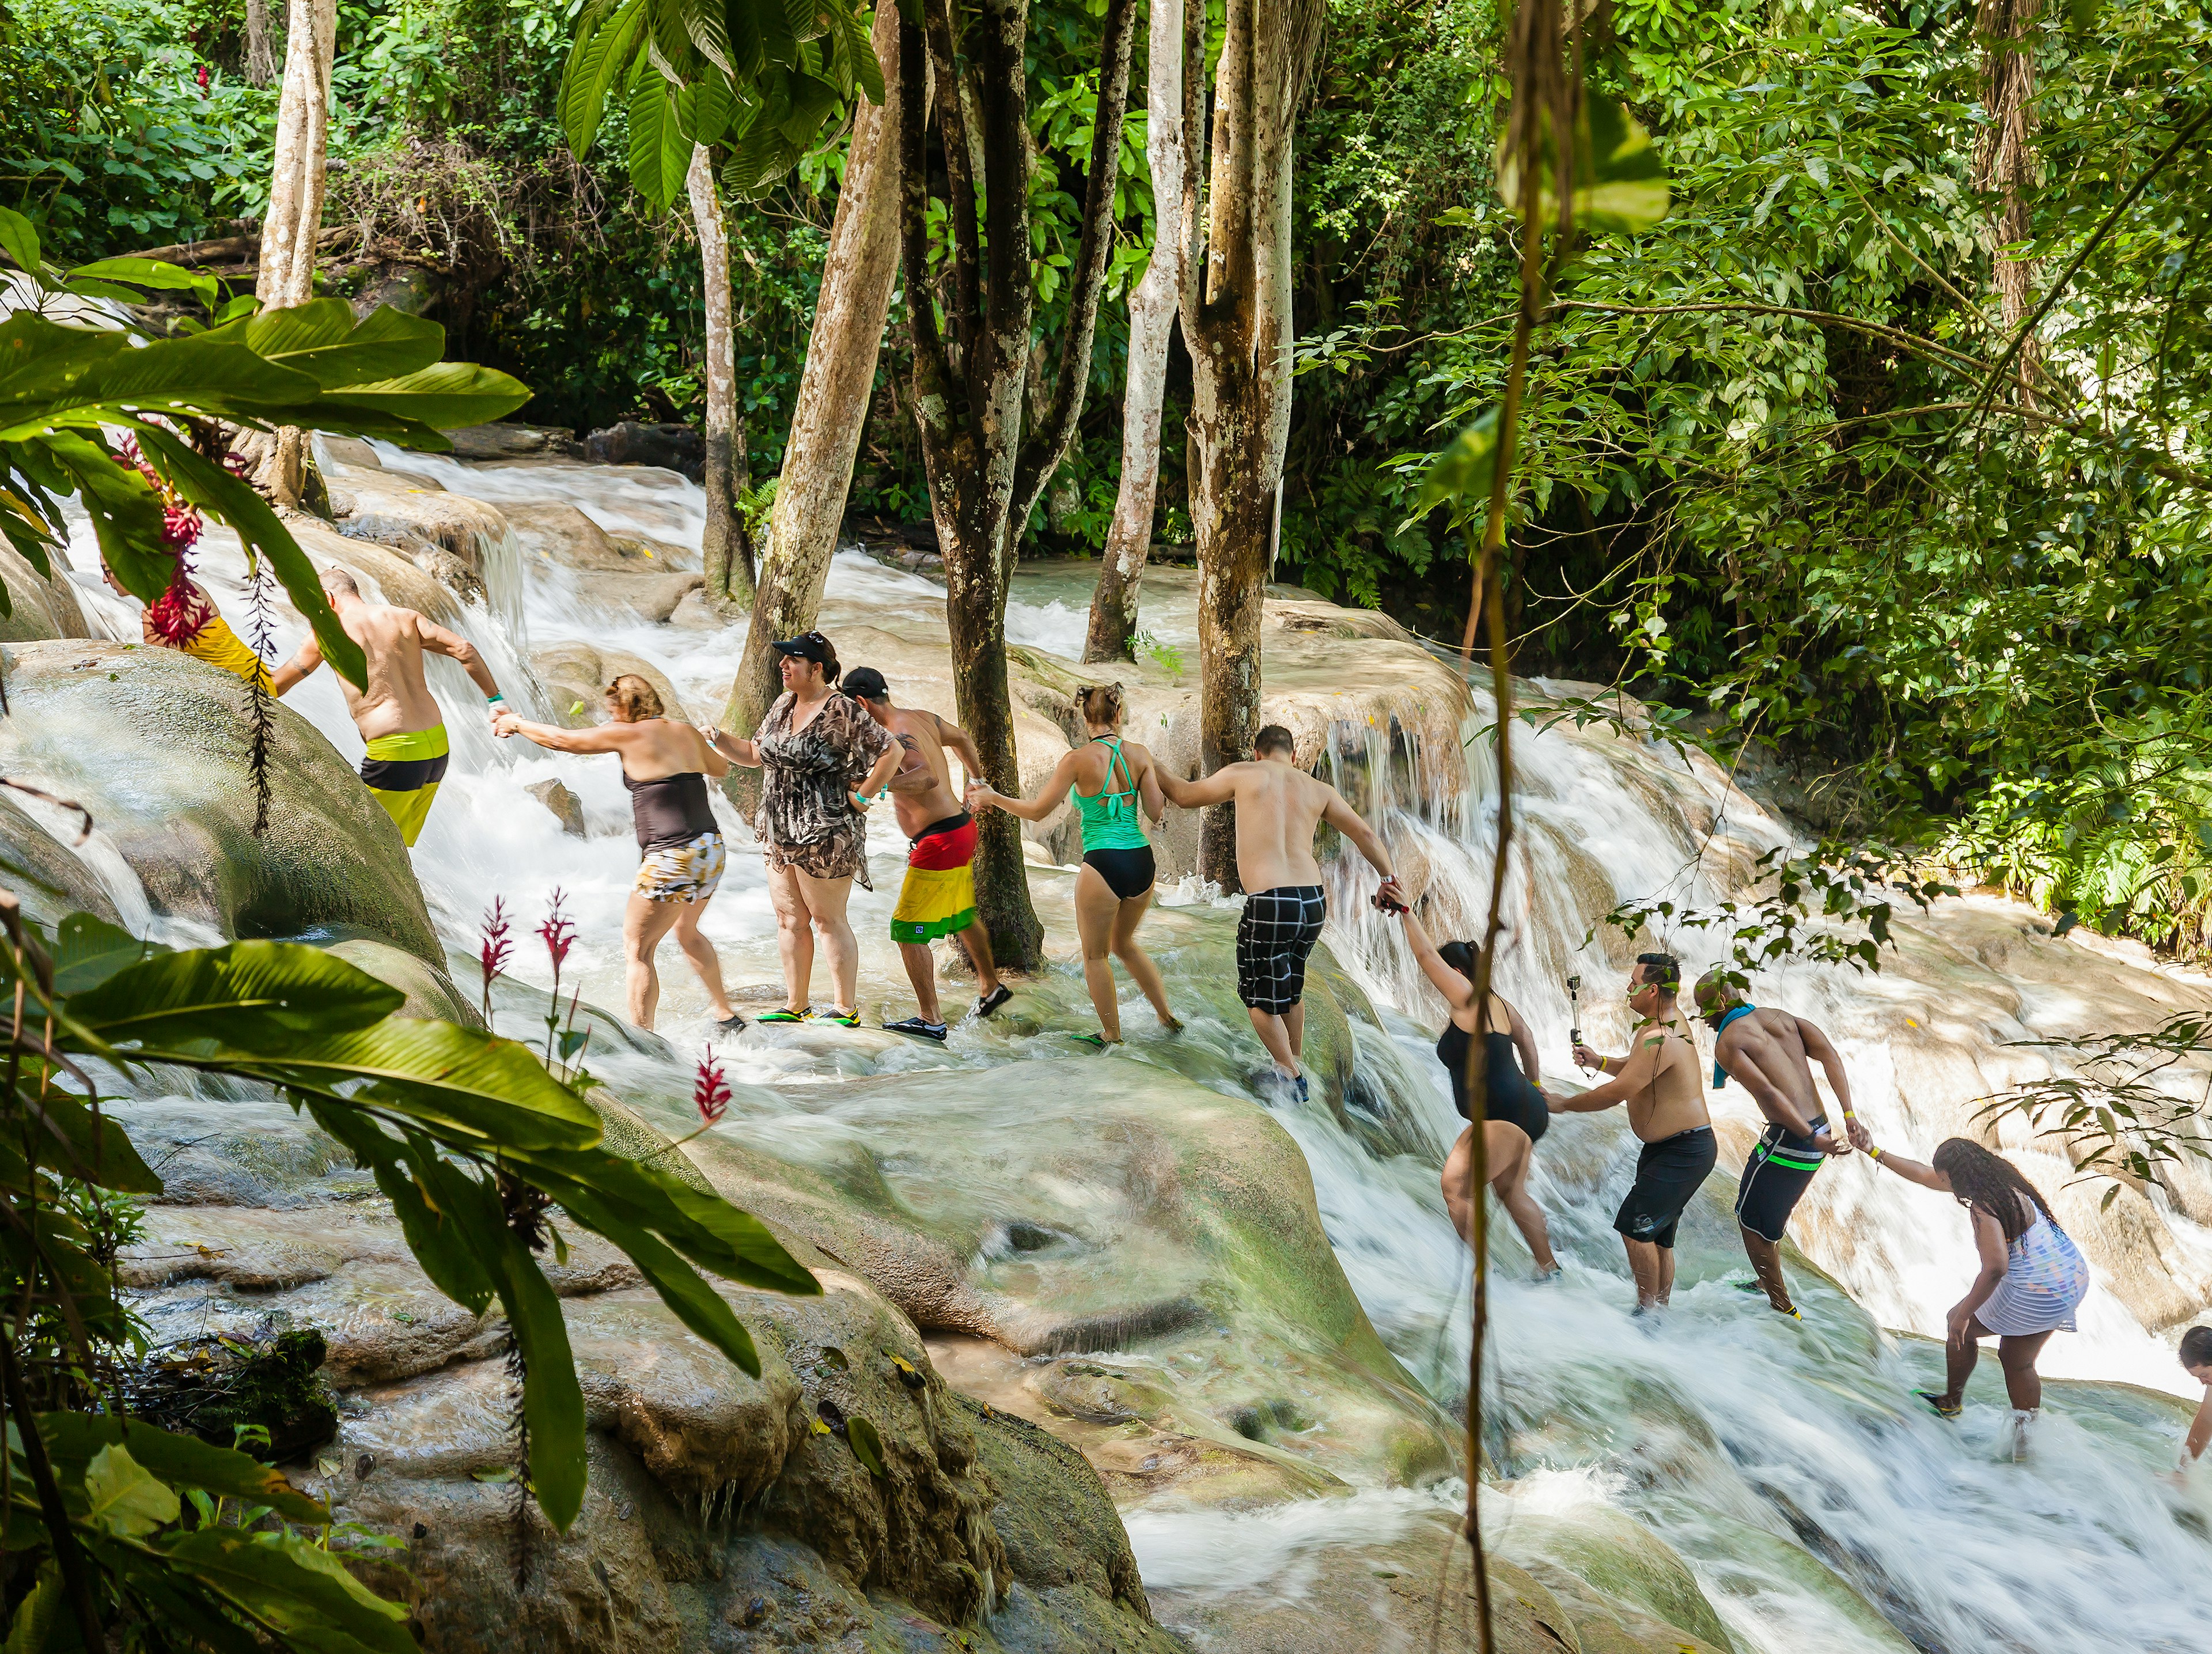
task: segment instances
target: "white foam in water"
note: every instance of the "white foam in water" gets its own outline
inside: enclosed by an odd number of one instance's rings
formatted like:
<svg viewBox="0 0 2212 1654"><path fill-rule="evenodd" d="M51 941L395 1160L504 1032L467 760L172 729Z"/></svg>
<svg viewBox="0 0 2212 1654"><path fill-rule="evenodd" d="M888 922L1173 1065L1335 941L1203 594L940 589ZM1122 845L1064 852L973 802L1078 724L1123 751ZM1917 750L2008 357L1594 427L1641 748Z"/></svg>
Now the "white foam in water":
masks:
<svg viewBox="0 0 2212 1654"><path fill-rule="evenodd" d="M1612 1218L1634 1154L1617 1116L1556 1122L1531 1177L1566 1270L1557 1283L1533 1286L1518 1234L1496 1213L1490 1448L1512 1487L1484 1491L1485 1531L1607 1507L1645 1523L1686 1556L1741 1645L1764 1654L1895 1654L1901 1644L1835 1584L1841 1574L1922 1648L1956 1654L2173 1654L2205 1648L2212 1613L2212 1471L2179 1489L2167 1481L2179 1431L2167 1416L2119 1391L2053 1385L2027 1462L2002 1455L2003 1409L1985 1375L1959 1425L1936 1420L1909 1394L1939 1374L1937 1348L1885 1335L1832 1287L1804 1282L1808 1325L1786 1323L1729 1283L1747 1272L1733 1232L1685 1231L1677 1307L1661 1323L1636 1320ZM1548 1066L1568 1077L1566 972L1583 976L1582 1022L1593 1043L1620 1049L1621 985L1583 904L1670 888L1680 902L1707 902L1784 830L1755 806L1653 745L1521 727L1515 740L1522 800L1501 987L1534 1025ZM1308 1158L1322 1219L1348 1279L1381 1334L1420 1382L1447 1401L1465 1383L1469 1259L1443 1215L1437 1161L1461 1127L1431 1047L1439 1012L1396 930L1357 899L1371 874L1332 865L1332 949L1382 1006L1386 1029L1360 1031L1361 1067L1419 1153L1381 1154L1316 1103L1275 1111ZM623 1003L620 921L636 864L617 764L489 739L479 696L451 662L433 661L433 684L455 734L455 760L414 860L428 902L458 965L475 953L477 917L496 894L519 915L516 976L543 983L548 967L529 930L556 885L580 929L566 980L601 1006ZM1455 1493L1376 1489L1240 1513L1132 1510L1127 1526L1148 1585L1203 1594L1259 1588L1294 1598L1328 1546L1414 1536ZM1934 1333L1976 1267L1965 1224L1950 1203L1845 1161L1815 1186L1863 1252L1829 1261L1876 1323ZM527 644L578 640L644 655L708 714L724 697L744 634L610 621L544 565L513 571L526 638L494 607L467 610L464 629L522 683ZM1496 765L1484 741L1469 747L1473 786L1449 797L1370 730L1338 755L1346 785L1364 768L1375 813L1428 860L1433 888L1466 915L1486 910L1496 824ZM698 550L702 493L672 473L576 465L484 467L389 450L385 461L480 499L572 502L606 528ZM705 921L732 988L780 980L765 877L749 836L720 804L731 868ZM2085 1305L2081 1335L2052 1341L2044 1370L2175 1388L2171 1352L2102 1292ZM942 587L848 550L832 559L831 597L892 629L938 614ZM688 1061L708 1035L696 982L664 955L662 1029L686 1067L622 1057L658 1086L688 1089ZM1901 998L1908 985L1798 966L1761 983L1761 995L1825 1021L1852 995ZM1916 1151L1890 1052L1871 1039L1845 1051L1877 1134ZM733 1078L798 1088L824 1078L822 1062L750 1037L726 1049ZM1081 611L1014 600L1008 635L1070 659L1081 654ZM725 1128L831 1134L846 1128L769 1092L745 1091ZM288 698L351 762L362 748L328 672ZM851 1045L849 1072L1007 1059L959 1038L943 1054ZM236 543L210 529L200 576L242 631ZM525 787L556 776L579 794L594 836L571 839ZM896 880L853 899L854 930L880 935ZM1218 893L1188 879L1163 904L1200 907ZM277 647L289 652L304 629L280 603ZM129 606L95 600L104 624L136 628ZM1713 1099L1724 1116L1753 1118L1734 1085ZM2176 1245L2203 1245L2202 1231L2172 1219ZM1697 970L1698 937L1676 945Z"/></svg>

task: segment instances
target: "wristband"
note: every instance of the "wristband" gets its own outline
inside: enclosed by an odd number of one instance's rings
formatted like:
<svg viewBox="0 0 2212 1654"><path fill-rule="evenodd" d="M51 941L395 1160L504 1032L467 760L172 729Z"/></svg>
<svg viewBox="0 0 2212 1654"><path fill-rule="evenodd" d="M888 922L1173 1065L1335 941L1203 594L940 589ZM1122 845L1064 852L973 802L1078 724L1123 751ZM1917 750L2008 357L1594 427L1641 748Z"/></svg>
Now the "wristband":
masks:
<svg viewBox="0 0 2212 1654"><path fill-rule="evenodd" d="M1842 1118L1848 1120L1855 1120L1858 1117L1854 1110L1845 1108L1842 1112Z"/></svg>
<svg viewBox="0 0 2212 1654"><path fill-rule="evenodd" d="M504 698L502 693L495 690L486 696L488 704L502 704Z"/></svg>
<svg viewBox="0 0 2212 1654"><path fill-rule="evenodd" d="M1875 1161L1878 1163L1882 1159L1882 1152L1879 1146L1870 1146L1867 1152Z"/></svg>

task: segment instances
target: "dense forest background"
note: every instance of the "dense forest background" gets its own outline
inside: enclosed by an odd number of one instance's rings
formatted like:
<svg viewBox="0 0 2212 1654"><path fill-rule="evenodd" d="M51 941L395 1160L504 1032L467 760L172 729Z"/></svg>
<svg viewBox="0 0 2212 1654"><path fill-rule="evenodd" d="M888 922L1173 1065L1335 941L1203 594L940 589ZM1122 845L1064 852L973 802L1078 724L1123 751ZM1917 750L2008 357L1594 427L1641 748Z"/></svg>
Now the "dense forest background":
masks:
<svg viewBox="0 0 2212 1654"><path fill-rule="evenodd" d="M1619 0L1595 20L1591 84L1626 101L1665 154L1675 210L1656 232L1587 247L1544 317L1515 501L1509 598L1518 670L1626 687L1685 737L1786 767L1815 824L1845 837L1915 846L2109 929L2201 951L2212 900L2212 772L2205 763L2211 382L2211 22L2199 0L1899 0L1857 7L1780 0ZM1519 256L1492 163L1505 93L1492 0L1333 0L1297 133L1297 397L1282 501L1279 576L1455 642L1468 602L1464 545L1413 502L1427 457L1500 392ZM702 398L700 261L686 218L650 212L626 184L619 112L580 164L563 147L554 103L580 0L340 0L330 210L365 273L447 324L453 353L508 370L537 391L524 418L583 429L628 417L696 420ZM263 209L276 91L250 82L245 0L15 0L0 11L0 187L68 259L240 234ZM766 198L730 210L741 406L756 477L780 463L842 164L836 136ZM1156 234L1139 109L1121 144L1117 245L1079 437L1029 530L1039 551L1094 553L1104 539L1118 478L1127 300ZM1035 0L1030 39L1034 238L1045 330L1074 256L1104 0ZM896 303L851 507L909 522L929 515ZM1157 535L1188 542L1181 437L1189 374L1178 348L1170 367Z"/></svg>

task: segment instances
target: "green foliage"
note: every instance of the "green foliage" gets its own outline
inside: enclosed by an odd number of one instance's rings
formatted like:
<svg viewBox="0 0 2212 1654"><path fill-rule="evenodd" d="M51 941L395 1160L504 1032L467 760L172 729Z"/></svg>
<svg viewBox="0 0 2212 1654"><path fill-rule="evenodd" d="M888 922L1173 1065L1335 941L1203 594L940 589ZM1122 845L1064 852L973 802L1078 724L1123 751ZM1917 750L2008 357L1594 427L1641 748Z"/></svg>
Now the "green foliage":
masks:
<svg viewBox="0 0 2212 1654"><path fill-rule="evenodd" d="M2008 1092L1983 1100L1980 1117L1996 1126L2014 1113L2036 1134L2063 1134L2077 1176L2112 1179L2102 1202L2108 1207L2127 1184L2164 1186L2168 1170L2190 1159L2212 1159L2212 1135L2208 1135L2204 1070L2212 1055L2212 1019L2197 1012L2177 1012L2145 1033L2014 1042L2019 1048L2057 1052L2071 1070L2016 1084Z"/></svg>
<svg viewBox="0 0 2212 1654"><path fill-rule="evenodd" d="M443 329L384 308L357 323L343 300L319 300L295 309L259 313L249 296L171 338L151 338L135 330L60 324L27 308L0 323L0 531L43 576L52 572L46 547L67 533L59 499L75 492L92 519L104 560L127 588L149 603L160 598L175 574L175 550L166 537L163 500L136 467L123 464L106 432L119 427L137 441L143 461L184 500L232 524L253 555L266 557L335 668L358 684L366 673L359 649L335 620L311 562L254 490L178 436L175 421L216 417L259 429L283 424L389 438L418 448L449 447L434 426L467 424L514 410L528 393L507 376L468 364L442 362ZM150 260L102 260L64 273L45 263L30 221L0 208L0 246L43 300L67 313L118 291L118 283L196 291L212 307L216 295L212 279Z"/></svg>
<svg viewBox="0 0 2212 1654"><path fill-rule="evenodd" d="M126 1638L157 1625L171 1646L252 1646L254 1631L289 1649L410 1650L401 1608L370 1595L324 1544L290 1524L329 1529L328 1512L249 1456L123 1416L110 1374L131 1329L106 1257L76 1215L82 1189L158 1194L161 1186L102 1109L95 1073L128 1074L153 1065L273 1088L372 1167L424 1270L441 1290L477 1313L499 1302L522 1371L530 1491L557 1528L574 1521L586 1491L585 1413L557 1298L538 1262L547 1203L625 1250L684 1323L755 1376L760 1368L751 1340L699 1268L751 1286L805 1293L820 1289L757 1221L659 1169L601 1148L598 1116L524 1047L481 1031L397 1016L404 995L332 955L301 945L252 941L178 952L137 943L89 915L73 915L46 938L1 894L0 987L23 1011L9 1026L9 1131L0 1132L0 1187L19 1220L0 1240L0 1287L19 1308L9 1379L9 1548L40 1577L9 1634L92 1621ZM225 1500L247 1507L227 1523Z"/></svg>

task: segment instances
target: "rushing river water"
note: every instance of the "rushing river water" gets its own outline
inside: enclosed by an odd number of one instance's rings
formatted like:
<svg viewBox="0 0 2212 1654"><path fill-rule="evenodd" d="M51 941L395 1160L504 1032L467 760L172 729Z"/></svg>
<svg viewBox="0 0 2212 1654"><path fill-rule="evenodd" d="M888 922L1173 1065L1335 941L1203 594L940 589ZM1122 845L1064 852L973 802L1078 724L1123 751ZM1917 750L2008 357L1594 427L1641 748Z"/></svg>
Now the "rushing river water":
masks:
<svg viewBox="0 0 2212 1654"><path fill-rule="evenodd" d="M1485 1499L1486 1524L1510 1551L1515 1525L1603 1507L1634 1514L1682 1552L1741 1645L1779 1654L1919 1647L1953 1654L2203 1650L2212 1633L2212 1488L2169 1482L2179 1430L2172 1402L2108 1383L2052 1385L2028 1461L2009 1462L2002 1388L1984 1372L1960 1425L1939 1423L1910 1398L1940 1373L1940 1349L1924 1341L1973 1272L1966 1224L1953 1206L1850 1159L1824 1171L1807 1208L1809 1250L1835 1280L1801 1280L1807 1324L1788 1323L1738 1288L1748 1272L1724 1211L1686 1224L1675 1307L1662 1323L1636 1321L1611 1218L1633 1150L1614 1118L1562 1120L1538 1152L1534 1186L1566 1267L1561 1280L1536 1286L1510 1225L1498 1223L1489 1449L1510 1483ZM1549 1065L1568 1070L1566 974L1581 972L1583 1026L1600 1046L1624 1038L1618 967L1588 932L1613 902L1670 889L1681 902L1711 901L1784 830L1749 800L1650 745L1556 733L1519 740L1522 854L1510 882L1511 937L1502 986L1534 1025ZM1435 1008L1393 929L1348 895L1354 873L1338 867L1330 945L1376 1002L1381 1025L1359 1031L1364 1073L1426 1152L1388 1153L1317 1104L1280 1115L1310 1164L1324 1224L1354 1290L1401 1361L1442 1400L1465 1388L1467 1255L1444 1219L1435 1168L1459 1124L1429 1045ZM497 895L529 925L557 887L581 934L570 975L590 1000L621 1004L620 916L636 865L617 765L489 738L478 696L451 662L433 661L433 682L456 734L454 763L414 858L434 919L457 958L472 957L481 913ZM1439 1496L1368 1488L1346 1504L1230 1515L1133 1510L1128 1523L1147 1581L1158 1590L1297 1591L1306 1559L1349 1529L1383 1537L1428 1517ZM635 623L586 605L559 568L524 569L511 544L486 557L493 601L466 611L465 629L503 675L520 681L531 648L571 640L637 654L663 671L702 719L720 709L743 632ZM1334 773L1463 914L1481 911L1496 830L1496 772L1481 742L1468 746L1468 784L1437 790L1384 735L1346 733ZM1911 1108L1915 1070L1874 1033L1889 1018L1937 1022L1943 985L1923 976L1868 980L1801 966L1759 989L1839 1031L1876 1135L1924 1154ZM699 490L667 472L557 466L477 467L385 450L386 461L482 500L574 503L608 529L696 548L703 514ZM851 1073L1006 1060L958 1032L942 1051L871 1034L841 1042L739 1037L723 1054L750 1099ZM2102 1290L2086 1305L2080 1335L2053 1341L2045 1372L2178 1390L2171 1349ZM778 981L773 920L758 855L721 803L734 850L706 924L733 989ZM832 564L825 628L927 611L942 588L848 551ZM1008 635L1073 660L1080 654L1081 608L1017 580ZM883 875L851 907L866 953L862 1000L905 999L884 933L896 881ZM672 1052L626 1061L685 1065L705 1037L703 996L665 949L661 1025ZM362 751L335 683L323 673L289 698L350 762ZM201 573L237 624L242 605L234 543L210 532ZM556 776L580 796L595 835L574 838L524 788ZM85 852L128 917L154 924L128 868L97 840ZM136 615L94 586L88 534L74 550L88 609L120 637L136 635ZM2172 1245L2205 1253L2204 1231L2166 1212ZM1170 642L1188 631L1187 614L1162 611L1146 624ZM1751 1105L1732 1087L1715 1110L1747 1122ZM1189 964L1163 950L1170 989ZM1188 885L1171 903L1210 902ZM1675 939L1695 968L1700 942Z"/></svg>

